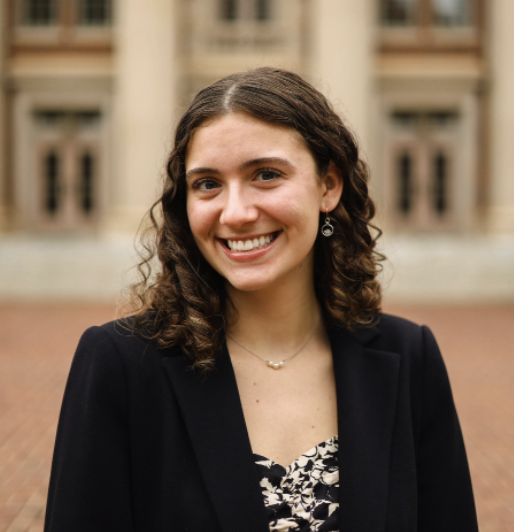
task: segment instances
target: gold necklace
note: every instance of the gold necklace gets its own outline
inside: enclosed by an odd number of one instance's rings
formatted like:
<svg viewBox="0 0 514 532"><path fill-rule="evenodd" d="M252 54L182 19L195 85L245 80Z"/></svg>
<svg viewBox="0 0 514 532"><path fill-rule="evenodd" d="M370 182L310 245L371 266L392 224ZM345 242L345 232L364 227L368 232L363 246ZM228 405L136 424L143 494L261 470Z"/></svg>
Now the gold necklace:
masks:
<svg viewBox="0 0 514 532"><path fill-rule="evenodd" d="M312 338L316 330L320 320L319 317L314 327L304 344L292 355L288 357L277 363L275 363L260 356L245 346L232 335L227 332L226 334L234 341L240 346L248 352L266 363L270 367L276 370L281 369L284 365L285 362L295 357L305 348Z"/></svg>

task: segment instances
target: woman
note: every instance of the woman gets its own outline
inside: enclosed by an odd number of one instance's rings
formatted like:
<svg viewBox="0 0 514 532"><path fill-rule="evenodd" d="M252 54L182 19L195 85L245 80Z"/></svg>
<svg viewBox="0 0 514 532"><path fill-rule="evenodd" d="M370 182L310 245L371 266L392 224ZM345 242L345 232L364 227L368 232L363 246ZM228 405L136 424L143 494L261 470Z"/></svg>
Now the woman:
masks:
<svg viewBox="0 0 514 532"><path fill-rule="evenodd" d="M368 174L352 136L322 95L297 75L276 69L265 68L226 77L200 92L179 123L162 196L154 207L163 210L152 216L156 253L162 268L152 275L154 247L140 266L144 281L136 287L140 311L129 320L87 330L79 344L66 389L57 438L46 519L46 531L308 531L475 531L477 526L466 455L446 371L433 336L427 328L380 313L380 288L376 278L381 256L374 250L377 231L369 224L375 211L367 189Z"/></svg>

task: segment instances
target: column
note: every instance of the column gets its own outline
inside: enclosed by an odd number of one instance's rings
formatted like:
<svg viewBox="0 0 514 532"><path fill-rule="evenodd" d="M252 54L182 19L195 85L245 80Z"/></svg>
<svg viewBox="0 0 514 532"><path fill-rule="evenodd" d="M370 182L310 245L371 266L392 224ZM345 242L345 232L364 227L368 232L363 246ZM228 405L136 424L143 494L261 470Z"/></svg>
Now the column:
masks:
<svg viewBox="0 0 514 532"><path fill-rule="evenodd" d="M370 143L370 108L372 104L373 48L373 38L375 31L375 0L312 0L312 47L310 61L310 71L312 80L330 100L357 135L364 150L368 151Z"/></svg>
<svg viewBox="0 0 514 532"><path fill-rule="evenodd" d="M6 147L6 129L7 125L6 108L5 79L5 72L6 66L5 62L6 32L6 2L0 2L0 232L7 222L7 207L6 202L7 182Z"/></svg>
<svg viewBox="0 0 514 532"><path fill-rule="evenodd" d="M113 179L108 224L109 228L133 231L156 196L172 136L172 128L176 113L177 85L176 4L176 0L124 0L117 3L116 24L116 65L113 128L113 142L114 150Z"/></svg>
<svg viewBox="0 0 514 532"><path fill-rule="evenodd" d="M512 54L514 47L514 33L511 28L514 20L514 2L510 0L494 0L491 2L490 23L488 30L490 42L491 89L490 100L491 104L490 139L490 195L489 226L493 232L506 233L514 233L514 151L513 147L514 131L514 74Z"/></svg>

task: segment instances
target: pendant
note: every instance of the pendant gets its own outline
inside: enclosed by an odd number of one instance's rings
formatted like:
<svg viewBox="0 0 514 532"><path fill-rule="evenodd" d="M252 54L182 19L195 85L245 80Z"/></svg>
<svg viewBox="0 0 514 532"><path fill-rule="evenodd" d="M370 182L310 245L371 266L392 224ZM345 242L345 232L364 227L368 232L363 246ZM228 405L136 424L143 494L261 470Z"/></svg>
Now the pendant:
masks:
<svg viewBox="0 0 514 532"><path fill-rule="evenodd" d="M277 370L283 367L284 363L284 361L278 362L280 363L275 363L271 361L266 361L268 366L276 370Z"/></svg>
<svg viewBox="0 0 514 532"><path fill-rule="evenodd" d="M325 222L322 228L321 229L321 234L326 237L330 237L334 232L334 228L330 222L330 218L326 216Z"/></svg>

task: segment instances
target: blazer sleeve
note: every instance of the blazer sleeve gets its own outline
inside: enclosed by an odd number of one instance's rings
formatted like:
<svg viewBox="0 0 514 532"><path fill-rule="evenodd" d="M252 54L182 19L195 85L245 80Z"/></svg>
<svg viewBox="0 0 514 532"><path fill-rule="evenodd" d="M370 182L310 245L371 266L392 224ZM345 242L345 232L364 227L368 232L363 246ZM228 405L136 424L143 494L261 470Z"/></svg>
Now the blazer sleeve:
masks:
<svg viewBox="0 0 514 532"><path fill-rule="evenodd" d="M45 532L129 532L133 530L131 510L127 393L126 378L121 358L115 346L104 330L98 327L93 327L85 332L80 341L72 364L64 396L56 438L45 523Z"/></svg>
<svg viewBox="0 0 514 532"><path fill-rule="evenodd" d="M437 344L428 327L423 327L424 352L421 415L421 427L418 457L418 532L478 532L478 528L470 475L461 429L455 408L447 372Z"/></svg>

